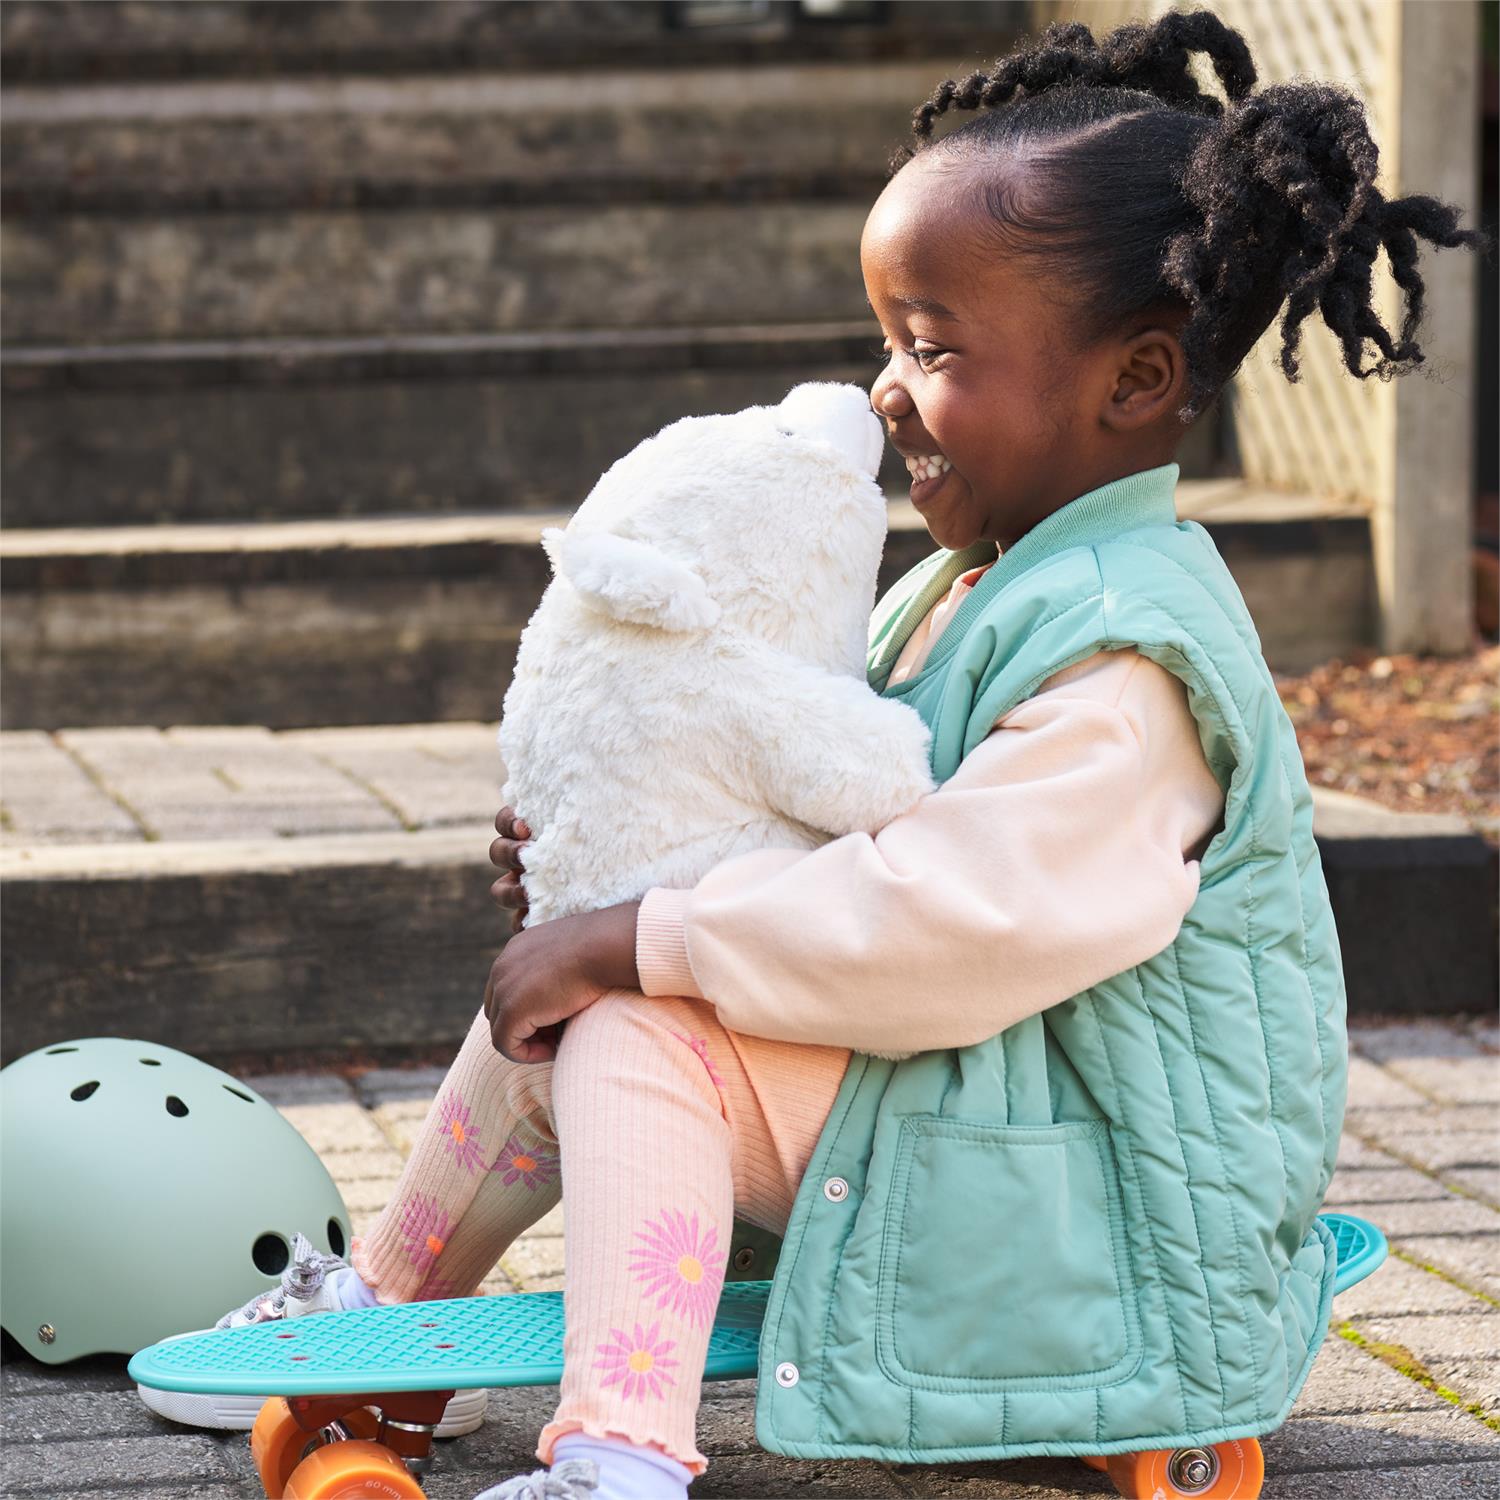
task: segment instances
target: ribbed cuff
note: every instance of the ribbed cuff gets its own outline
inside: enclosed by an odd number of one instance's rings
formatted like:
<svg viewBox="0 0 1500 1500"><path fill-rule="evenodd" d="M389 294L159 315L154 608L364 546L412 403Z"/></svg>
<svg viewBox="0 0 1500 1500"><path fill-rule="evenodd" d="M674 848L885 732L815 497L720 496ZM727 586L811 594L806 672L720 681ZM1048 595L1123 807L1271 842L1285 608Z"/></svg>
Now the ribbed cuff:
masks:
<svg viewBox="0 0 1500 1500"><path fill-rule="evenodd" d="M647 996L685 996L705 999L698 987L689 962L685 943L684 914L690 891L653 886L645 895L638 910L636 938L636 961L641 990Z"/></svg>

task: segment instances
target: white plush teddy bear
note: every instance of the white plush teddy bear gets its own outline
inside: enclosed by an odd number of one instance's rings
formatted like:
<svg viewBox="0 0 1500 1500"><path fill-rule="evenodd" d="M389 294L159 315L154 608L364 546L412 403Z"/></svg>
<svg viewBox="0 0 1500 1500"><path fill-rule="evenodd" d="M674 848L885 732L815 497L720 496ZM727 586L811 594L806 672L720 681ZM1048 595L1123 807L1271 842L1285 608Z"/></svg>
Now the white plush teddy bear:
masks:
<svg viewBox="0 0 1500 1500"><path fill-rule="evenodd" d="M931 790L927 728L913 709L873 693L864 675L867 631L886 528L886 502L875 480L884 438L865 393L853 385L800 384L778 405L679 420L639 445L605 472L563 530L548 529L541 538L556 574L521 638L514 678L505 697L499 742L508 777L502 795L533 832L524 860L530 924L641 897L651 886L689 887L721 859L769 846L813 848L833 835L876 830Z"/></svg>

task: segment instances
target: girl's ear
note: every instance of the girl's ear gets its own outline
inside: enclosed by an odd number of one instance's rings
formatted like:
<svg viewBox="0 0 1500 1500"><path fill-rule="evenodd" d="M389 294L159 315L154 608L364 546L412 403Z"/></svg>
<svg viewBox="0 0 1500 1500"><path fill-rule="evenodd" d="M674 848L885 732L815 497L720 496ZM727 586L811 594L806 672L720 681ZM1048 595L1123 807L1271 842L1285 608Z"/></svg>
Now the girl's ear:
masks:
<svg viewBox="0 0 1500 1500"><path fill-rule="evenodd" d="M1113 431L1130 432L1152 425L1166 414L1173 414L1184 404L1187 379L1187 362L1177 335L1167 327L1156 326L1137 333L1119 345L1113 371L1112 386L1101 414L1102 423Z"/></svg>
<svg viewBox="0 0 1500 1500"><path fill-rule="evenodd" d="M557 575L566 579L590 607L617 620L673 631L688 632L712 626L722 613L699 574L649 545L604 532L575 532L549 527L542 532L542 544Z"/></svg>

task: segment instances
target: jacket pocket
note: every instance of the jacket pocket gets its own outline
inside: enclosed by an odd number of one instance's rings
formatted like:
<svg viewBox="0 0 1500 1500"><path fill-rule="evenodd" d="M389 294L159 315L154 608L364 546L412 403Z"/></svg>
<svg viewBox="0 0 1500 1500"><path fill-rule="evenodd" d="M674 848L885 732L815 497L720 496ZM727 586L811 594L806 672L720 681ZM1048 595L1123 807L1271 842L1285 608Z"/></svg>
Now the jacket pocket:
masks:
<svg viewBox="0 0 1500 1500"><path fill-rule="evenodd" d="M1117 1159L1104 1121L1035 1126L990 1124L938 1116L909 1116L903 1121L883 1230L877 1298L877 1351L890 1377L930 1389L994 1390L1093 1387L1126 1377L1139 1363L1141 1343L1138 1310L1125 1236Z"/></svg>

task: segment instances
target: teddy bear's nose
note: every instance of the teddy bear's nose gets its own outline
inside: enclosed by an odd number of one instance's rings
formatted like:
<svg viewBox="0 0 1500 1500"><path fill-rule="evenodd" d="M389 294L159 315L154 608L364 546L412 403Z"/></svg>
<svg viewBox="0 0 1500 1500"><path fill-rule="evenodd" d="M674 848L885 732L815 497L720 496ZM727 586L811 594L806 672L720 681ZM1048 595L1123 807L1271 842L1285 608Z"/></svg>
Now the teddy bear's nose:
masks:
<svg viewBox="0 0 1500 1500"><path fill-rule="evenodd" d="M791 429L808 437L828 442L843 452L854 465L872 477L878 472L884 445L884 433L880 422L871 409L867 392L858 386L826 382L808 382L793 388L779 406L778 413Z"/></svg>

